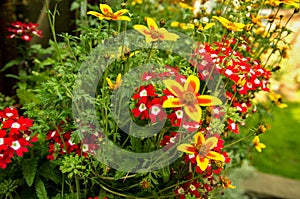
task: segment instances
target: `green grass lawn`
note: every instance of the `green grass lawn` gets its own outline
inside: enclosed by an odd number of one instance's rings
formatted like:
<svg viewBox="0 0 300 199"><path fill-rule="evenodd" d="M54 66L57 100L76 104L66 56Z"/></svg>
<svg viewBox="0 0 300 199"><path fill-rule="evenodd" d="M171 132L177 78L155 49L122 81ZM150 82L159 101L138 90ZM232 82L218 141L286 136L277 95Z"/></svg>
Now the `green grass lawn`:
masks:
<svg viewBox="0 0 300 199"><path fill-rule="evenodd" d="M300 180L300 103L287 103L289 108L281 109L276 107L273 112L273 120L270 120L271 128L264 134L260 135L260 139L261 143L264 143L267 147L260 153L256 151L252 151L253 157L252 164L260 171Z"/></svg>

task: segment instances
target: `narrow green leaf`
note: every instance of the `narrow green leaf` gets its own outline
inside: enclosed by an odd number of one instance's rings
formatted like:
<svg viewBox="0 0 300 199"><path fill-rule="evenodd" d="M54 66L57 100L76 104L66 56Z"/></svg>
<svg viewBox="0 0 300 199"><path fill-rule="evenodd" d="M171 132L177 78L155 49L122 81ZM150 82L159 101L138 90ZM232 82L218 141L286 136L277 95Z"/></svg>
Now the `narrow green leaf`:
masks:
<svg viewBox="0 0 300 199"><path fill-rule="evenodd" d="M34 181L36 175L37 167L37 160L33 159L24 159L22 163L22 169L23 175L29 187L31 187Z"/></svg>
<svg viewBox="0 0 300 199"><path fill-rule="evenodd" d="M35 187L36 193L39 199L48 199L47 192L45 186L43 182L40 178L37 178L35 182Z"/></svg>
<svg viewBox="0 0 300 199"><path fill-rule="evenodd" d="M15 65L20 64L20 62L23 60L20 58L16 59L14 59L5 64L4 66L0 71L1 72L2 72Z"/></svg>

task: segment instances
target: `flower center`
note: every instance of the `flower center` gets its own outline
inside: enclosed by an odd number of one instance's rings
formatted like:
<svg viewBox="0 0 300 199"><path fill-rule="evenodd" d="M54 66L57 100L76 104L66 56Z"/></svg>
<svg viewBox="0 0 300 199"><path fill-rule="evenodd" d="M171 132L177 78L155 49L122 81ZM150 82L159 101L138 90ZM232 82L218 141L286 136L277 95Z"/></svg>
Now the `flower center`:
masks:
<svg viewBox="0 0 300 199"><path fill-rule="evenodd" d="M106 13L105 16L108 17L113 18L114 17L114 13Z"/></svg>
<svg viewBox="0 0 300 199"><path fill-rule="evenodd" d="M187 92L183 94L183 103L187 105L192 105L196 103L196 97L194 93L192 92Z"/></svg>
<svg viewBox="0 0 300 199"><path fill-rule="evenodd" d="M203 144L204 145L201 145L198 149L198 153L201 158L207 157L206 156L209 152L210 150L207 146Z"/></svg>
<svg viewBox="0 0 300 199"><path fill-rule="evenodd" d="M155 30L151 30L151 35L152 39L157 39L161 38L162 35L159 31Z"/></svg>

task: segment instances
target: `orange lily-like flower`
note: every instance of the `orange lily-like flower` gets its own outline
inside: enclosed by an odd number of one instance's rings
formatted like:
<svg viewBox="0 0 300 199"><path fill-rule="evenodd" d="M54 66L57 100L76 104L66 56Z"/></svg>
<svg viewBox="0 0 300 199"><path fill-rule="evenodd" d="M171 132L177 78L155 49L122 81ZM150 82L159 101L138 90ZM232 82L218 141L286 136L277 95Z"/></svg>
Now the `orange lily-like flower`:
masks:
<svg viewBox="0 0 300 199"><path fill-rule="evenodd" d="M147 27L143 25L134 25L133 28L135 29L146 37L146 42L148 43L156 41L162 41L164 40L175 41L180 37L176 34L168 32L165 28L158 28L158 27L155 21L151 18L147 17L147 23L148 27Z"/></svg>
<svg viewBox="0 0 300 199"><path fill-rule="evenodd" d="M121 74L119 73L116 79L116 82L115 83L111 83L113 82L108 78L106 78L106 80L108 84L110 89L115 90L119 88L121 84Z"/></svg>
<svg viewBox="0 0 300 199"><path fill-rule="evenodd" d="M198 95L198 93L200 89L200 81L198 77L193 75L192 75L187 78L187 79L183 87L181 84L174 80L168 79L163 81L168 90L174 95L177 97L173 98L170 98L165 101L164 102L162 106L164 108L169 108L184 107L184 110L187 115L188 116L193 120L197 122L200 122L202 115L202 111L200 107L201 106L207 106L218 105L222 104L222 101L218 98L213 96L207 95Z"/></svg>
<svg viewBox="0 0 300 199"><path fill-rule="evenodd" d="M204 135L200 132L198 132L194 137L194 144L182 144L177 147L177 150L191 154L195 156L197 164L203 172L204 171L206 170L209 164L209 160L217 160L223 162L225 161L224 157L220 154L214 151L210 151L217 145L219 139L215 137L211 137L205 140Z"/></svg>
<svg viewBox="0 0 300 199"><path fill-rule="evenodd" d="M123 20L130 21L130 18L127 16L120 16L128 12L128 10L126 9L122 9L116 12L113 12L111 7L109 5L105 4L100 4L100 9L102 13L102 14L95 11L90 11L86 13L89 14L90 14L99 18L99 20L103 20L104 19L109 21L111 20L115 21L119 20Z"/></svg>
<svg viewBox="0 0 300 199"><path fill-rule="evenodd" d="M225 18L218 16L220 17L214 16L213 17L213 18L218 20L226 29L233 31L243 31L243 29L246 25L245 24L232 22L228 20Z"/></svg>
<svg viewBox="0 0 300 199"><path fill-rule="evenodd" d="M265 147L267 146L261 143L260 142L259 136L255 136L253 140L252 139L252 143L253 143L255 147L258 152L261 152L263 148L267 148Z"/></svg>

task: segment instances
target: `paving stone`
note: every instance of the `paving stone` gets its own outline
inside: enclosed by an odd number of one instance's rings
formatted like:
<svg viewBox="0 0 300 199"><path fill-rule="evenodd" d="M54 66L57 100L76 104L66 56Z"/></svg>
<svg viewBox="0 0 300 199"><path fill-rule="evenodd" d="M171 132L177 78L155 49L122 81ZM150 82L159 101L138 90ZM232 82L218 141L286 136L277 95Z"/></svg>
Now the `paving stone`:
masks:
<svg viewBox="0 0 300 199"><path fill-rule="evenodd" d="M270 196L270 198L295 199L300 199L300 181L286 178L270 174L268 174L256 171L253 176L249 178L244 180L241 184L241 185L245 191L249 192L253 192L261 195Z"/></svg>

